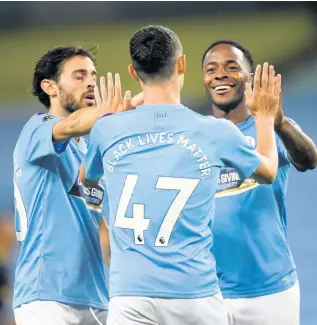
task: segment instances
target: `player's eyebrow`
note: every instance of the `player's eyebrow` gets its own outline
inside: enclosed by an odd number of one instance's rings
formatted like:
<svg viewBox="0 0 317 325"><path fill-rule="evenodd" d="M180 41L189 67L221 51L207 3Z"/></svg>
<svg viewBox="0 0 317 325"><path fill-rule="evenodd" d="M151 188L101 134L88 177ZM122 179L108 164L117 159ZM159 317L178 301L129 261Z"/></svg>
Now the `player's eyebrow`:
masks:
<svg viewBox="0 0 317 325"><path fill-rule="evenodd" d="M213 65L217 65L220 63L216 61L211 61L207 63L206 66ZM238 62L234 60L226 60L225 62L226 64L230 64L233 63L238 64Z"/></svg>
<svg viewBox="0 0 317 325"><path fill-rule="evenodd" d="M76 70L75 70L71 73L74 74L80 72L80 73L87 74L88 71L85 69L78 69ZM97 76L97 73L94 69L91 74L95 76L96 74Z"/></svg>
<svg viewBox="0 0 317 325"><path fill-rule="evenodd" d="M218 63L214 61L211 61L207 63L206 66L213 65L217 65Z"/></svg>
<svg viewBox="0 0 317 325"><path fill-rule="evenodd" d="M233 63L237 64L239 63L235 60L227 60L226 63L229 64Z"/></svg>

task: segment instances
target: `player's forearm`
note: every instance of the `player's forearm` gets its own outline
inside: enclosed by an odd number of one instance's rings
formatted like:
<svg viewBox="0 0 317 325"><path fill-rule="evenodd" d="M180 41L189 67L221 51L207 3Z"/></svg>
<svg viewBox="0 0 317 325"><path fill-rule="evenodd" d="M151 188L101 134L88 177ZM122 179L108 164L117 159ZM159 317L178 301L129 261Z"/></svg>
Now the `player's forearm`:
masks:
<svg viewBox="0 0 317 325"><path fill-rule="evenodd" d="M262 175L257 175L261 177L261 183L272 183L275 179L278 167L278 155L277 151L275 135L274 130L274 118L266 116L256 117L257 142L257 150L262 157L264 167Z"/></svg>
<svg viewBox="0 0 317 325"><path fill-rule="evenodd" d="M64 141L72 138L77 137L88 134L91 130L96 121L103 115L102 111L94 107L88 107L79 110L71 114L67 117L61 120L56 123L53 129L53 139L56 141Z"/></svg>
<svg viewBox="0 0 317 325"><path fill-rule="evenodd" d="M275 130L278 135L283 143L288 153L290 159L298 170L305 171L308 169L314 169L317 165L317 150L315 145L313 141L303 132L297 127L291 123L288 119L284 118L280 125L275 127Z"/></svg>

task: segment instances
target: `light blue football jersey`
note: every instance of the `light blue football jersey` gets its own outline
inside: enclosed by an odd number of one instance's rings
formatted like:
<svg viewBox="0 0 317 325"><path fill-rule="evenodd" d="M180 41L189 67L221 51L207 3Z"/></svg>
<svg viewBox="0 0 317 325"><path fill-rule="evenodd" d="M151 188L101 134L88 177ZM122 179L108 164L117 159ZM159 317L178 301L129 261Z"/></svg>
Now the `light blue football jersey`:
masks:
<svg viewBox="0 0 317 325"><path fill-rule="evenodd" d="M287 216L285 199L290 166L287 152L280 139L276 136L279 159L279 166L277 176L272 185L261 185L252 180L239 177L234 168L223 168L220 175L216 197L216 210L213 231L215 244L212 250L217 262L217 272L219 279L219 284L224 296L228 298L252 297L275 293L291 287L297 279L293 258L287 240ZM256 129L254 118L250 118L237 126L255 148L257 144Z"/></svg>
<svg viewBox="0 0 317 325"><path fill-rule="evenodd" d="M20 253L17 262L15 280L13 308L35 300L47 300L70 304L78 304L108 310L107 291L99 237L99 227L104 190L102 183L90 188L83 187L78 177L80 164L87 150L87 144L85 139L81 138L78 144L75 140L59 143L52 142L52 132L54 124L61 119L51 114L35 114L25 125L19 137L14 152L14 180L17 236L20 243Z"/></svg>
<svg viewBox="0 0 317 325"><path fill-rule="evenodd" d="M89 147L84 162L87 179L96 180L104 173L108 196L111 251L110 286L110 297L119 296L137 296L175 298L197 298L215 295L219 290L215 268L215 260L210 250L213 240L209 225L213 221L214 199L221 167L229 164L237 169L241 175L250 177L260 164L260 157L234 125L227 121L198 115L182 105L141 105L134 111L121 113L99 119L92 130Z"/></svg>

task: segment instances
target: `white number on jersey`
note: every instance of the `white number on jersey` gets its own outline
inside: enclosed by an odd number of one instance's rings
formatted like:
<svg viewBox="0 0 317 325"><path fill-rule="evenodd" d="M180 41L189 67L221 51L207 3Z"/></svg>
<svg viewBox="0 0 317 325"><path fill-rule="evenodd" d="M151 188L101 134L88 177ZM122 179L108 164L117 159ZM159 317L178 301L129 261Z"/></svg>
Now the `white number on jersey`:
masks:
<svg viewBox="0 0 317 325"><path fill-rule="evenodd" d="M167 246L173 230L178 219L185 205L201 180L197 179L164 177L159 177L156 186L157 189L168 190L180 190L167 212L164 218L155 241L155 246L161 246L159 247ZM135 175L127 175L118 207L114 226L116 227L134 230L134 234L135 244L144 244L144 232L149 228L150 219L145 219L144 214L145 208L144 204L132 204L133 217L127 217L125 215L127 210L139 176Z"/></svg>
<svg viewBox="0 0 317 325"><path fill-rule="evenodd" d="M28 226L28 222L26 214L26 210L22 199L20 191L15 180L13 180L14 185L14 189L15 207L16 209L20 219L20 231L16 231L17 241L19 242L23 242L25 238L27 232Z"/></svg>

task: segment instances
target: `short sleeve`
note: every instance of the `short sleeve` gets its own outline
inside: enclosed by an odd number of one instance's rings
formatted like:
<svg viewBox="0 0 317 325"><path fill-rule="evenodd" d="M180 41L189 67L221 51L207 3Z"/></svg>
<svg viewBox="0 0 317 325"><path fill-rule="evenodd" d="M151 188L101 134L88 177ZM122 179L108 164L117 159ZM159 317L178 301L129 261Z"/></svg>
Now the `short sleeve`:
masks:
<svg viewBox="0 0 317 325"><path fill-rule="evenodd" d="M59 156L66 148L69 141L59 142L53 142L53 130L54 126L61 118L48 114L42 114L40 115L34 116L27 129L25 134L23 136L27 137L26 146L26 154L25 158L27 161L36 163L37 162L48 156Z"/></svg>
<svg viewBox="0 0 317 325"><path fill-rule="evenodd" d="M220 138L215 143L217 150L218 159L220 160L220 167L230 167L235 168L241 178L245 179L250 177L256 171L259 166L261 162L261 157L255 149L249 142L245 136L241 132L233 123L225 120L219 120L223 125L221 126L221 130L219 130Z"/></svg>
<svg viewBox="0 0 317 325"><path fill-rule="evenodd" d="M92 130L90 135L90 139L87 152L84 159L85 177L86 179L91 180L96 180L100 178L103 174L103 168L102 157L99 146L100 139L98 129L96 125L95 125Z"/></svg>

